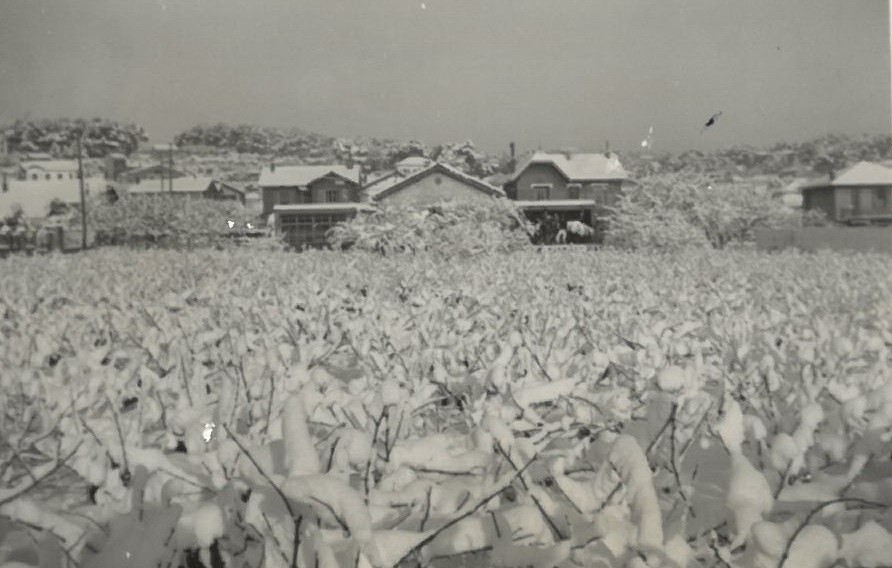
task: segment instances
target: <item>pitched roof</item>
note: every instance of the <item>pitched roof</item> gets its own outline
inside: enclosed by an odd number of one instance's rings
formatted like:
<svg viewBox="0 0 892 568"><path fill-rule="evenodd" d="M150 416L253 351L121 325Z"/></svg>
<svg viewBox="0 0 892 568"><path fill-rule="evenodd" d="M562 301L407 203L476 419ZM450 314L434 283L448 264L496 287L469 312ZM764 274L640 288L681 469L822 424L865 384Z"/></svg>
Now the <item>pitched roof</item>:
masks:
<svg viewBox="0 0 892 568"><path fill-rule="evenodd" d="M263 187L277 187L290 186L305 187L314 181L331 173L335 174L355 183L359 183L360 168L355 165L352 169L342 165L301 165L297 166L275 166L274 170L268 166L261 169L260 178L258 184Z"/></svg>
<svg viewBox="0 0 892 568"><path fill-rule="evenodd" d="M423 156L410 156L400 161L395 165L398 167L404 166L415 167L424 167L429 165L434 161L430 159Z"/></svg>
<svg viewBox="0 0 892 568"><path fill-rule="evenodd" d="M530 164L551 164L569 180L619 180L628 178L628 174L624 169L616 155L608 157L601 153L557 153L537 152L519 168L509 181L515 181Z"/></svg>
<svg viewBox="0 0 892 568"><path fill-rule="evenodd" d="M475 177L471 176L452 166L439 162L435 162L428 167L414 174L407 176L394 172L367 185L364 189L364 193L370 200L375 201L399 191L433 173L441 173L489 195L496 196L505 196L503 190Z"/></svg>
<svg viewBox="0 0 892 568"><path fill-rule="evenodd" d="M374 210L371 206L363 203L349 202L337 202L333 203L318 203L296 204L278 204L273 206L273 213L289 213L312 212L343 211L355 211Z"/></svg>
<svg viewBox="0 0 892 568"><path fill-rule="evenodd" d="M210 177L193 177L187 176L173 179L173 193L202 193L207 190L214 179ZM149 194L170 193L167 179L165 179L163 191L158 180L147 180L139 184L131 184L127 189L127 194Z"/></svg>
<svg viewBox="0 0 892 568"><path fill-rule="evenodd" d="M887 167L879 164L862 161L842 173L831 182L831 185L837 186L854 185L892 185L892 168Z"/></svg>
<svg viewBox="0 0 892 568"><path fill-rule="evenodd" d="M246 188L244 183L238 182L233 182L217 180L213 180L212 183L217 191L231 191L239 194L244 197L246 193Z"/></svg>
<svg viewBox="0 0 892 568"><path fill-rule="evenodd" d="M548 200L526 201L513 201L514 205L520 209L539 210L570 210L596 207L597 203L595 200L588 200L581 199L577 200Z"/></svg>
<svg viewBox="0 0 892 568"><path fill-rule="evenodd" d="M34 160L30 161L25 161L20 163L20 167L26 170L33 168L38 168L48 172L70 172L78 170L78 164L76 160Z"/></svg>

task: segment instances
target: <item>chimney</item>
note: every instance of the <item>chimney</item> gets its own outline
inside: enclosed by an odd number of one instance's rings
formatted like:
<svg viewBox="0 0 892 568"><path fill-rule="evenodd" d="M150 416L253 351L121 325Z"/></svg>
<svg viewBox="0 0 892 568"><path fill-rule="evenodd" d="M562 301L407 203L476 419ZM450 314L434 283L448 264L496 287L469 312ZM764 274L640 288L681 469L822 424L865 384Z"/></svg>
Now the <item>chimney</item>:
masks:
<svg viewBox="0 0 892 568"><path fill-rule="evenodd" d="M609 140L605 142L605 151L604 153L605 157L609 158L611 157Z"/></svg>
<svg viewBox="0 0 892 568"><path fill-rule="evenodd" d="M509 145L510 156L509 163L509 173L515 173L516 167L516 155L515 151L516 149L515 144L512 140Z"/></svg>
<svg viewBox="0 0 892 568"><path fill-rule="evenodd" d="M366 185L367 177L367 173L365 168L361 164L360 167L358 179L358 182L361 187L363 187Z"/></svg>
<svg viewBox="0 0 892 568"><path fill-rule="evenodd" d="M271 173L276 171L275 170L276 166L274 161L271 161L270 165L270 169Z"/></svg>
<svg viewBox="0 0 892 568"><path fill-rule="evenodd" d="M347 169L352 169L354 165L354 161L353 159L352 152L347 155L345 162Z"/></svg>

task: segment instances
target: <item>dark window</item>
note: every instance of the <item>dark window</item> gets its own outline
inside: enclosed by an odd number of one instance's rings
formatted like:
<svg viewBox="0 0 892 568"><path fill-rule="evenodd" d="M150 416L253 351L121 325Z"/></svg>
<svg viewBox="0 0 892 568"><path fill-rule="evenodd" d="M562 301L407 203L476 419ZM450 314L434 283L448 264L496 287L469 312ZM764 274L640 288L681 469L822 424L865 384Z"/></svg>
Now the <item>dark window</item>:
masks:
<svg viewBox="0 0 892 568"><path fill-rule="evenodd" d="M64 177L62 173L58 173L57 176L57 178L61 180L61 179L65 178Z"/></svg>
<svg viewBox="0 0 892 568"><path fill-rule="evenodd" d="M33 180L37 180L38 178L38 174L35 173L31 175L32 179Z"/></svg>
<svg viewBox="0 0 892 568"><path fill-rule="evenodd" d="M580 199L580 184L568 184L568 199Z"/></svg>
<svg viewBox="0 0 892 568"><path fill-rule="evenodd" d="M50 180L51 178L51 174L47 173L45 176L47 180Z"/></svg>
<svg viewBox="0 0 892 568"><path fill-rule="evenodd" d="M550 198L551 184L533 184L531 187L535 195L535 200L549 200Z"/></svg>
<svg viewBox="0 0 892 568"><path fill-rule="evenodd" d="M336 189L328 189L325 193L326 202L333 203L340 201L340 192Z"/></svg>
<svg viewBox="0 0 892 568"><path fill-rule="evenodd" d="M888 199L889 195L889 188L881 187L877 187L876 190L875 201L878 210L886 210L889 205Z"/></svg>

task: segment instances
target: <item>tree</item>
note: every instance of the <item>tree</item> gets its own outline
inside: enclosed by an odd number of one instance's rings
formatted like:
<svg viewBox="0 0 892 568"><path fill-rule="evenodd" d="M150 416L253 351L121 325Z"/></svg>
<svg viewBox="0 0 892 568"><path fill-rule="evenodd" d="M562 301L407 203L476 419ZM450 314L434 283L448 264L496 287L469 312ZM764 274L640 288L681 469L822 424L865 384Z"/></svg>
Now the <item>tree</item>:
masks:
<svg viewBox="0 0 892 568"><path fill-rule="evenodd" d="M55 216L59 216L63 215L68 212L68 205L59 198L54 198L50 203L48 209L48 216L52 217Z"/></svg>
<svg viewBox="0 0 892 568"><path fill-rule="evenodd" d="M720 250L731 243L751 241L756 228L801 224L801 215L785 207L779 199L774 198L766 185L723 183L707 176L675 174L651 177L625 190L607 229L607 243L632 248L680 248L709 246Z"/></svg>

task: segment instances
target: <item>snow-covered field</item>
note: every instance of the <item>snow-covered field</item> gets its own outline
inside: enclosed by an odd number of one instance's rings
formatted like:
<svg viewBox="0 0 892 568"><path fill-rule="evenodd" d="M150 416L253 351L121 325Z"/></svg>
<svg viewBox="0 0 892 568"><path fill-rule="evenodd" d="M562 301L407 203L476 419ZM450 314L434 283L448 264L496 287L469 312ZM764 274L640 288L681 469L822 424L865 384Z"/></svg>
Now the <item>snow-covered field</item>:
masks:
<svg viewBox="0 0 892 568"><path fill-rule="evenodd" d="M101 250L79 255L6 259L0 270L0 565L101 567L138 566L317 566L754 567L884 566L892 559L892 371L892 274L883 256L730 253L669 256L564 250L440 261L424 257L385 258L332 253L182 252Z"/></svg>

